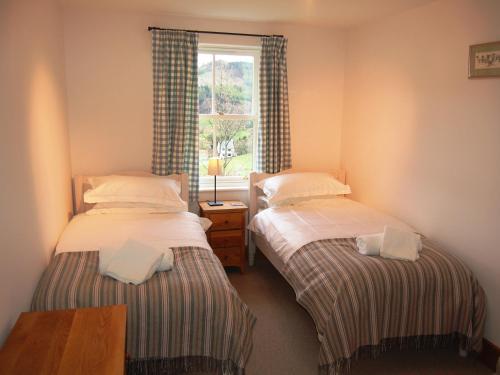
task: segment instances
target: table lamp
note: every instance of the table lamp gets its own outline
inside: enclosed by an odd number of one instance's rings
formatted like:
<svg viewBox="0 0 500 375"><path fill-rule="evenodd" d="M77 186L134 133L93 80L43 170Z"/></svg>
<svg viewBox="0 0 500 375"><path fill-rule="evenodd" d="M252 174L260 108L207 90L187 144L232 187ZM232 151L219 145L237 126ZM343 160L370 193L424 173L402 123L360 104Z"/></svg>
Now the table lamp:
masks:
<svg viewBox="0 0 500 375"><path fill-rule="evenodd" d="M210 158L208 161L208 171L207 175L214 176L214 201L209 201L206 203L210 206L222 206L223 202L221 201L217 202L216 191L216 179L217 175L221 175L222 173L222 160L218 158Z"/></svg>

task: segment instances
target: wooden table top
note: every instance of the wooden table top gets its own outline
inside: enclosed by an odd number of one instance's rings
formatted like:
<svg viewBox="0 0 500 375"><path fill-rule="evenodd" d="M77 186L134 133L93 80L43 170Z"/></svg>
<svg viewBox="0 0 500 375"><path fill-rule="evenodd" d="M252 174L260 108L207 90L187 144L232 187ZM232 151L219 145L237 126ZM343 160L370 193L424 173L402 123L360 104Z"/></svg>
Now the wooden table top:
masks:
<svg viewBox="0 0 500 375"><path fill-rule="evenodd" d="M20 374L57 375L77 375L82 374L105 375L123 375L125 362L126 318L126 305L115 305L99 308L91 308L22 313L0 352L0 375Z"/></svg>
<svg viewBox="0 0 500 375"><path fill-rule="evenodd" d="M209 206L207 201L199 202L200 207L204 212L209 213L216 213L233 211L234 212L240 211L244 211L248 209L248 207L240 201L228 200L224 200L222 206Z"/></svg>

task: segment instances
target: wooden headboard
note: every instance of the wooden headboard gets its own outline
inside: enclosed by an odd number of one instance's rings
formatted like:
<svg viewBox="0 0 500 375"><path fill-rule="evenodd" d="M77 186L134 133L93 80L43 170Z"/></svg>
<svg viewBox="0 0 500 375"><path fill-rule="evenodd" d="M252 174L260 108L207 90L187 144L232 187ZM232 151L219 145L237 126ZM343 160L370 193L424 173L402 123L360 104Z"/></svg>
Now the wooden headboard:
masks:
<svg viewBox="0 0 500 375"><path fill-rule="evenodd" d="M78 214L83 213L92 208L93 204L85 203L83 199L84 193L91 188L89 181L92 176L86 176L78 175L73 177L73 192L74 214ZM182 174L173 174L165 177L173 179L180 182L181 188L181 199L188 202L189 191L188 182L188 175L184 173ZM140 172L126 172L114 173L120 175L145 176L156 176L148 172L138 171Z"/></svg>
<svg viewBox="0 0 500 375"><path fill-rule="evenodd" d="M249 191L250 195L249 200L249 220L251 220L254 215L258 213L258 196L264 195L263 191L259 188L255 186L256 183L268 177L276 175L295 173L302 172L312 172L310 171L304 171L291 169L275 174L269 174L265 173L251 172L249 176ZM341 170L330 172L329 173L339 181L344 184L346 184L346 174L345 170Z"/></svg>

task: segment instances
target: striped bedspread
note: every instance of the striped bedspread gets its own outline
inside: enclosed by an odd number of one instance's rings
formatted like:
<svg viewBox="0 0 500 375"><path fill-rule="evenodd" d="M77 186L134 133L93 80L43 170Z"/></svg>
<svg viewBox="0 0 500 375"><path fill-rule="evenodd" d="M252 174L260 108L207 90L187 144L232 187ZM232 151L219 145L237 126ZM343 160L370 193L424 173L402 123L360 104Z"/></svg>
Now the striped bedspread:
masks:
<svg viewBox="0 0 500 375"><path fill-rule="evenodd" d="M230 283L218 259L210 250L194 247L173 248L175 258L173 271L157 273L145 283L137 286L122 283L98 273L98 252L63 253L54 257L40 280L32 301L32 310L37 311L122 304L128 304L127 328L127 352L130 357L127 364L127 374L175 374L193 371L210 371L223 375L242 374L252 348L252 334L255 318Z"/></svg>
<svg viewBox="0 0 500 375"><path fill-rule="evenodd" d="M485 318L485 299L483 290L467 267L456 258L435 248L427 240L417 262L409 262L359 255L354 238L316 241L304 246L295 253L286 264L283 273L295 291L297 300L309 313L315 322L320 342L319 366L321 374L340 374L349 370L351 359L361 355L375 356L392 346L418 348L448 344L454 341L467 351L480 351Z"/></svg>

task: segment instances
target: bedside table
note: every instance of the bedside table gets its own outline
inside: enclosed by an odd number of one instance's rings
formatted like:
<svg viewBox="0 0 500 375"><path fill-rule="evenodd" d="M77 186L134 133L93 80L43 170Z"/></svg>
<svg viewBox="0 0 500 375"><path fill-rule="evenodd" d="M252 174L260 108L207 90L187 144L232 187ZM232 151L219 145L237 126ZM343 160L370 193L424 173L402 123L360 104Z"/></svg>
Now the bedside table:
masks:
<svg viewBox="0 0 500 375"><path fill-rule="evenodd" d="M12 331L0 351L0 373L5 375L38 374L71 375L87 374L100 375L123 375L125 370L126 320L127 305L113 305L97 308L86 308L66 310L58 310L42 312L26 312L21 314Z"/></svg>
<svg viewBox="0 0 500 375"><path fill-rule="evenodd" d="M234 266L239 268L241 273L244 271L245 263L245 227L247 206L238 201L224 201L224 206L210 206L205 202L200 202L200 215L209 219L212 221L212 225L207 233L207 237L209 243L220 260L223 266ZM242 204L236 206L231 204Z"/></svg>

